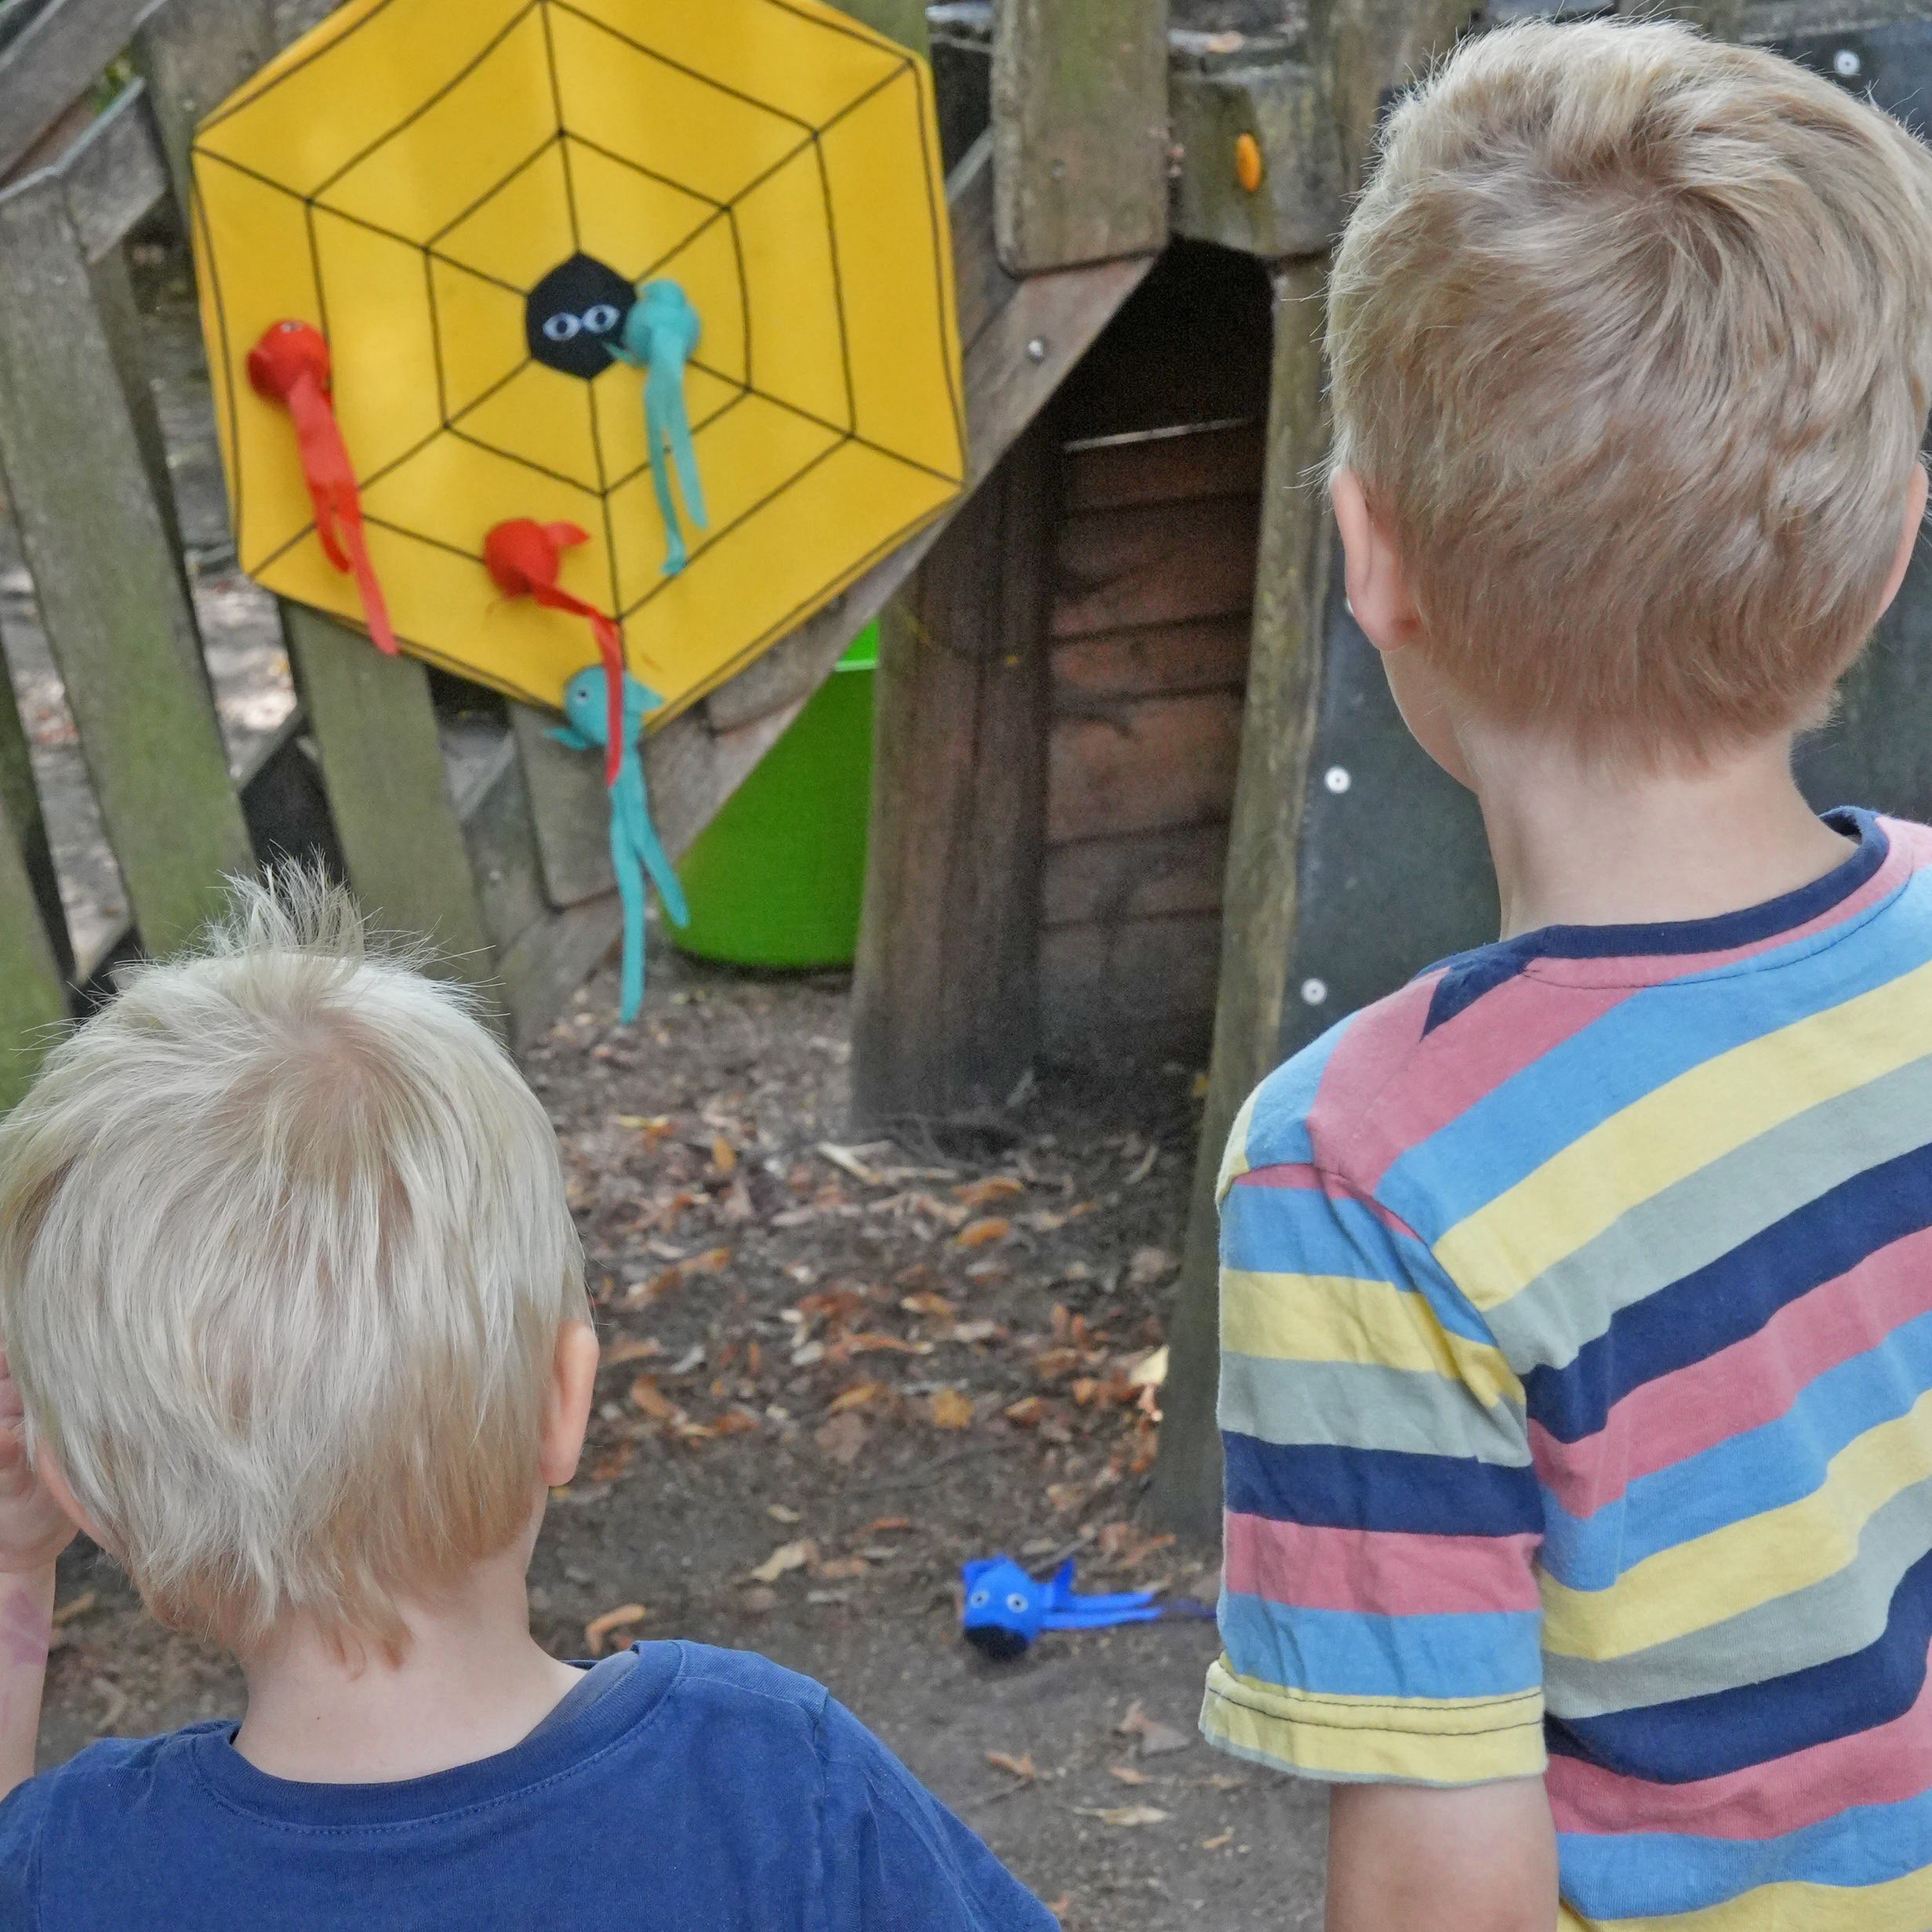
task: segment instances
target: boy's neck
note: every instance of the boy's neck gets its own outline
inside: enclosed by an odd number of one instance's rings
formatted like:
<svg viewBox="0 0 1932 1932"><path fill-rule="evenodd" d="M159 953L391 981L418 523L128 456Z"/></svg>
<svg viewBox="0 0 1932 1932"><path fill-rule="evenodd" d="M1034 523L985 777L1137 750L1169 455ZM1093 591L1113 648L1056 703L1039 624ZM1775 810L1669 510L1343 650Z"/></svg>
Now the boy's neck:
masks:
<svg viewBox="0 0 1932 1932"><path fill-rule="evenodd" d="M520 1548L479 1565L435 1604L406 1608L412 1640L400 1665L372 1654L359 1668L350 1668L304 1623L285 1625L241 1660L248 1687L248 1708L234 1746L257 1769L281 1779L318 1783L382 1782L419 1777L497 1754L521 1741L555 1705L581 1673L548 1656L529 1636L525 1574L528 1552Z"/></svg>
<svg viewBox="0 0 1932 1932"><path fill-rule="evenodd" d="M1643 773L1585 761L1566 747L1480 729L1465 735L1462 744L1484 820L1498 883L1505 939L1550 925L1652 924L1706 918L1745 909L1802 887L1825 875L1848 857L1847 841L1814 815L1792 776L1790 734L1761 742L1702 768Z"/></svg>

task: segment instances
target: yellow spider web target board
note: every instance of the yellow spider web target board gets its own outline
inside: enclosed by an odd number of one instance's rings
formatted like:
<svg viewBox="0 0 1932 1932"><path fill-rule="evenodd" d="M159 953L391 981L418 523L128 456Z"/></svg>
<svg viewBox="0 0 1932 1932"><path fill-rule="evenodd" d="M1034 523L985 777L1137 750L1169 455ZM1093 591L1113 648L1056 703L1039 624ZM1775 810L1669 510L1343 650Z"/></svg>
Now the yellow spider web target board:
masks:
<svg viewBox="0 0 1932 1932"><path fill-rule="evenodd" d="M360 488L369 549L405 648L518 698L556 708L564 683L590 659L580 623L498 594L481 561L485 533L510 518L577 524L591 539L567 554L562 586L619 619L629 665L677 714L823 605L960 493L966 455L951 257L929 69L899 46L815 0L352 0L209 115L193 142L195 244L222 448L242 568L277 593L358 620L356 589L323 555L287 411L251 388L246 358L264 331L285 318L314 322L329 344L335 409ZM641 379L585 330L560 343L555 310L580 303L601 327L637 283L674 279L697 308L703 336L685 372L685 399L709 517L681 573L665 575L667 534L648 474Z"/></svg>

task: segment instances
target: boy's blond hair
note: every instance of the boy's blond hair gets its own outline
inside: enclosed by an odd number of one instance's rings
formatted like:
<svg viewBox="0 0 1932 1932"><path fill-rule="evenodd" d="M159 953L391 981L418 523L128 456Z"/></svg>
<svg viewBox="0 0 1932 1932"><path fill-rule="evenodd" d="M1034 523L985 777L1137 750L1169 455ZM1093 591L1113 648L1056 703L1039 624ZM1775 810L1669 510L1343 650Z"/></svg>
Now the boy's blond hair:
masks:
<svg viewBox="0 0 1932 1932"><path fill-rule="evenodd" d="M1333 267L1329 330L1338 464L1353 467L1399 547L1435 664L1482 714L1643 761L1696 754L1792 726L1815 713L1875 622L1932 392L1932 156L1879 111L1767 52L1709 42L1676 24L1516 25L1469 42L1389 118L1378 167L1352 216Z"/></svg>
<svg viewBox="0 0 1932 1932"><path fill-rule="evenodd" d="M0 1327L31 1425L156 1614L174 1625L243 1647L289 1614L308 1617L343 1650L402 1648L401 1604L514 1542L533 1516L543 1405L560 1324L587 1314L581 1262L549 1118L461 992L365 950L361 921L346 895L301 876L274 890L245 885L202 953L138 971L113 1003L56 1049L30 1095L0 1126Z"/></svg>

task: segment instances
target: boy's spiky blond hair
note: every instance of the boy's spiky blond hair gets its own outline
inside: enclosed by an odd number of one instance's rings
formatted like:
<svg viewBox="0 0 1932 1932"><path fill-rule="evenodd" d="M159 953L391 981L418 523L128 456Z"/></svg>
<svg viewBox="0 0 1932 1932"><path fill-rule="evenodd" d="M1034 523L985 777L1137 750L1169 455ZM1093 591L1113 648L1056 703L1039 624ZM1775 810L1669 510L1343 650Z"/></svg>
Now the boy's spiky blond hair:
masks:
<svg viewBox="0 0 1932 1932"><path fill-rule="evenodd" d="M33 1432L159 1617L236 1648L292 1614L308 1618L344 1652L402 1646L401 1607L523 1533L541 1492L537 1461L543 1403L559 1325L587 1313L579 1252L549 1118L461 992L365 948L362 923L347 895L300 873L273 887L238 884L232 912L198 953L140 969L110 1006L55 1049L30 1095L0 1126L0 1326Z"/></svg>
<svg viewBox="0 0 1932 1932"><path fill-rule="evenodd" d="M1353 468L1400 548L1436 666L1484 714L1644 761L1697 756L1798 724L1817 710L1875 621L1932 394L1932 157L1879 110L1767 52L1710 42L1676 24L1512 26L1468 42L1389 118L1377 167L1349 222L1333 269L1329 331L1338 464Z"/></svg>

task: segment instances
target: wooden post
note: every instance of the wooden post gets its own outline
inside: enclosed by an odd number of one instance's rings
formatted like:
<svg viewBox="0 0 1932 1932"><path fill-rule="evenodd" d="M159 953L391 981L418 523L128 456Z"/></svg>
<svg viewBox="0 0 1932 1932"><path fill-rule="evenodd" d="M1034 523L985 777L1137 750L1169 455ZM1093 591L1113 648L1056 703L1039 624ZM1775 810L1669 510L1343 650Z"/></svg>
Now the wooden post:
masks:
<svg viewBox="0 0 1932 1932"><path fill-rule="evenodd" d="M20 826L13 823L6 797L0 794L0 1113L13 1106L26 1092L42 1052L67 1014L64 975L53 950L24 855Z"/></svg>
<svg viewBox="0 0 1932 1932"><path fill-rule="evenodd" d="M1227 1135L1242 1102L1277 1059L1284 985L1296 912L1299 838L1319 685L1321 612L1325 597L1330 520L1325 493L1309 477L1327 447L1327 425L1323 395L1325 261L1317 258L1288 263L1276 277L1273 361L1252 645L1223 902L1223 941L1215 1040L1182 1264L1168 1329L1171 1367L1163 1396L1164 1418L1152 1495L1164 1520L1204 1538L1217 1531L1222 1476L1215 1415L1218 1371L1218 1215L1214 1192Z"/></svg>
<svg viewBox="0 0 1932 1932"><path fill-rule="evenodd" d="M162 510L147 483L140 441L109 341L93 303L92 278L57 174L41 173L0 198L0 257L7 266L0 297L0 447L50 642L63 674L100 804L143 944L156 952L181 942L220 903L223 874L249 869L252 851L214 714L193 616Z"/></svg>
<svg viewBox="0 0 1932 1932"><path fill-rule="evenodd" d="M133 47L136 64L147 78L169 172L183 211L189 207L189 150L194 129L227 95L266 64L277 49L277 38L268 0L166 0L146 18Z"/></svg>
<svg viewBox="0 0 1932 1932"><path fill-rule="evenodd" d="M881 616L870 843L854 993L853 1108L862 1122L952 1114L1004 1099L1032 1062L1036 1028L1040 870L1043 846L1048 703L1044 631L1050 496L1055 452L1049 422L1039 421L1020 439L938 541L910 591Z"/></svg>
<svg viewBox="0 0 1932 1932"><path fill-rule="evenodd" d="M384 656L363 636L318 612L292 605L284 606L284 621L298 689L314 728L332 809L353 889L369 911L401 930L427 935L437 947L437 970L482 984L492 978L494 963L459 815L453 801L423 666L412 658Z"/></svg>
<svg viewBox="0 0 1932 1932"><path fill-rule="evenodd" d="M924 0L837 0L841 10L896 41L924 59L930 58L930 41Z"/></svg>
<svg viewBox="0 0 1932 1932"><path fill-rule="evenodd" d="M1157 0L1006 0L995 9L993 93L999 256L1017 275L1160 249L1168 241L1168 4Z"/></svg>

